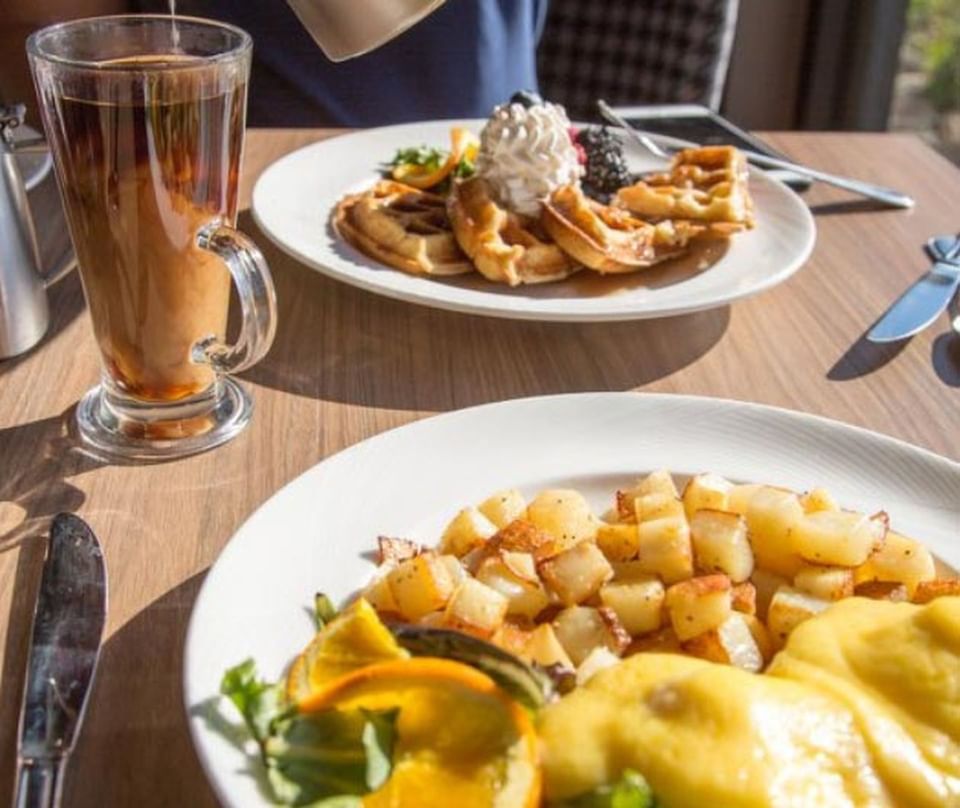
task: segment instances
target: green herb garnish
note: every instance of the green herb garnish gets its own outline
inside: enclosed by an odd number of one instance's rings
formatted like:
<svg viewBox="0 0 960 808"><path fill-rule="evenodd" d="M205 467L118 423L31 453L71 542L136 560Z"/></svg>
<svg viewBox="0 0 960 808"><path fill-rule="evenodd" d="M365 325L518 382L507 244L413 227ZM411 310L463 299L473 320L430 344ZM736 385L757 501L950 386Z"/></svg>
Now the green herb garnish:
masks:
<svg viewBox="0 0 960 808"><path fill-rule="evenodd" d="M627 769L616 783L599 787L575 798L551 804L551 808L657 808L657 802L644 777L634 770Z"/></svg>
<svg viewBox="0 0 960 808"><path fill-rule="evenodd" d="M317 592L314 598L314 615L317 631L321 630L328 623L336 617L337 611L329 597L326 594Z"/></svg>
<svg viewBox="0 0 960 808"><path fill-rule="evenodd" d="M405 164L411 164L433 170L438 169L446 160L449 152L445 150L422 145L418 147L398 149L389 165L394 166Z"/></svg>

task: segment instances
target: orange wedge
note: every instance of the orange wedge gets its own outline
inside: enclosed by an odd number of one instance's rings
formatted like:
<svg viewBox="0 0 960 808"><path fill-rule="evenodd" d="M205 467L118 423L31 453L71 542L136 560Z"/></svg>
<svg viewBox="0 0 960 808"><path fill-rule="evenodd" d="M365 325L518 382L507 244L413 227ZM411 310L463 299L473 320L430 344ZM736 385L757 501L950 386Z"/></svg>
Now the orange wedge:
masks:
<svg viewBox="0 0 960 808"><path fill-rule="evenodd" d="M382 623L373 607L361 597L321 629L307 647L294 661L287 676L286 695L291 702L299 702L350 671L384 660L406 658L410 654L399 646L390 631Z"/></svg>
<svg viewBox="0 0 960 808"><path fill-rule="evenodd" d="M382 662L345 674L299 703L302 712L335 708L380 710L399 708L393 771L384 786L363 798L364 808L510 808L536 808L539 804L541 788L536 736L529 715L482 672L461 663L439 658L422 657Z"/></svg>
<svg viewBox="0 0 960 808"><path fill-rule="evenodd" d="M461 127L452 127L451 132L451 150L445 162L437 168L432 170L425 166L419 166L412 163L403 163L394 167L392 171L392 178L397 181L405 183L421 190L428 189L440 183L450 175L464 156L471 160L475 159L480 144L478 138L467 130Z"/></svg>

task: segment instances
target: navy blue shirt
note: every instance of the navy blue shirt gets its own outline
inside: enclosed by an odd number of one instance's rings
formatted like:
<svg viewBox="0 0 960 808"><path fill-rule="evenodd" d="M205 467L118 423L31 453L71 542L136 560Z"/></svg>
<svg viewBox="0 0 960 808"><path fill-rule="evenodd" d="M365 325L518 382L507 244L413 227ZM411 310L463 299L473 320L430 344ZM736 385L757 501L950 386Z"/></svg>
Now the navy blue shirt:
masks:
<svg viewBox="0 0 960 808"><path fill-rule="evenodd" d="M518 89L537 89L535 50L546 12L547 0L451 0L390 42L368 54L335 64L325 56L284 0L186 0L178 3L177 12L227 21L247 30L254 39L253 70L249 92L249 126L367 126L435 118L483 117Z"/></svg>

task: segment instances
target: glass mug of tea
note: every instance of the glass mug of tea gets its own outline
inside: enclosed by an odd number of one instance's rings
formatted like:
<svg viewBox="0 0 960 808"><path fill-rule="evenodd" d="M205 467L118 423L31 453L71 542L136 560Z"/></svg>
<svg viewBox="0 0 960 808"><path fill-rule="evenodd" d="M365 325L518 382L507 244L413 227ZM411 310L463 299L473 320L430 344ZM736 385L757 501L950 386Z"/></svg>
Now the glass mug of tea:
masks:
<svg viewBox="0 0 960 808"><path fill-rule="evenodd" d="M95 336L102 356L101 383L79 402L77 414L80 436L95 449L110 455L139 459L174 457L198 452L229 440L248 423L253 405L244 390L226 375L249 367L263 357L272 343L276 321L275 293L267 264L253 242L234 229L252 43L249 35L238 28L207 20L157 15L101 17L54 25L30 36L27 48ZM232 278L243 315L235 344L225 344Z"/></svg>

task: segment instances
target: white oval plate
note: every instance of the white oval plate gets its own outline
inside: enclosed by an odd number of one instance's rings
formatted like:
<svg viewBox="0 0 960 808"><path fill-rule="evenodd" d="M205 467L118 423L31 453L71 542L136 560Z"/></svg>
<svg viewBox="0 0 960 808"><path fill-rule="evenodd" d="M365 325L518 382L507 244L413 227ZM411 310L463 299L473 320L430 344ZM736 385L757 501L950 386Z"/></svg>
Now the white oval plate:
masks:
<svg viewBox="0 0 960 808"><path fill-rule="evenodd" d="M785 280L805 262L815 243L815 223L807 207L792 190L758 170L751 171L751 190L756 206L757 227L726 242L713 242L694 254L642 272L618 276L601 276L586 269L562 282L514 288L492 283L476 273L441 280L412 276L369 259L337 236L330 223L331 212L342 195L360 190L376 181L378 165L392 158L397 148L422 144L448 147L450 126L460 123L479 133L484 120L467 121L436 121L369 129L313 144L283 157L265 170L254 187L252 209L257 224L279 247L308 266L341 281L392 298L455 311L508 318L559 321L615 321L669 316L715 307L760 292ZM664 163L628 142L625 151L633 171L662 169Z"/></svg>
<svg viewBox="0 0 960 808"><path fill-rule="evenodd" d="M201 761L223 804L236 808L267 805L247 756L221 729L239 721L231 706L216 698L223 670L251 656L267 679L275 680L314 633L308 611L315 591L327 592L337 603L366 583L374 568L372 558L378 534L403 536L434 545L444 524L463 506L476 503L498 489L517 486L528 496L547 486L573 486L586 494L599 514L610 506L614 490L642 473L662 466L683 475L710 470L735 480L767 482L802 490L825 485L843 506L870 512L886 509L894 526L918 538L954 567L960 566L960 464L884 436L809 415L751 404L708 398L628 393L596 393L524 399L481 406L426 419L373 437L319 463L274 495L238 531L208 574L195 605L187 637L184 676L185 698L192 733Z"/></svg>

